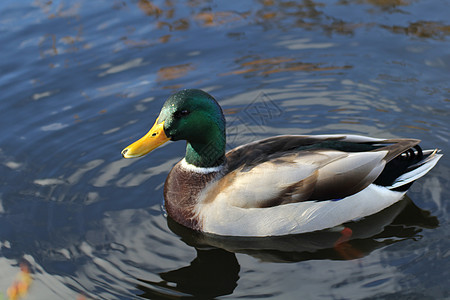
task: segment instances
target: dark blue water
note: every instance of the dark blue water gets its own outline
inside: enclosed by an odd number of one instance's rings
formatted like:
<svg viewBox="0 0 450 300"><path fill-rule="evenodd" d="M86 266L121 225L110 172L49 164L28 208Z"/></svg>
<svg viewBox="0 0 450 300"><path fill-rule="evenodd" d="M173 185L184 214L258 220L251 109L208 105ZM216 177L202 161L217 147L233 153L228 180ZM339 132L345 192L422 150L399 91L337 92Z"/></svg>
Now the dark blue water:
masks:
<svg viewBox="0 0 450 300"><path fill-rule="evenodd" d="M0 5L0 299L4 297L24 261L31 266L33 282L25 299L77 299L81 294L90 299L124 299L198 297L297 299L440 299L450 298L450 250L449 161L446 155L429 174L414 184L405 200L382 213L349 225L354 233L354 239L340 247L333 246L339 235L328 232L273 239L224 239L205 236L181 228L166 218L163 207L162 187L169 170L184 154L184 143L169 143L143 159L123 160L119 151L149 130L168 94L183 88L201 88L215 96L226 112L229 148L260 138L281 134L353 133L385 138L408 137L421 139L424 148L439 148L449 156L450 78L450 24L448 20L448 1L233 1L36 1L2 1Z"/></svg>

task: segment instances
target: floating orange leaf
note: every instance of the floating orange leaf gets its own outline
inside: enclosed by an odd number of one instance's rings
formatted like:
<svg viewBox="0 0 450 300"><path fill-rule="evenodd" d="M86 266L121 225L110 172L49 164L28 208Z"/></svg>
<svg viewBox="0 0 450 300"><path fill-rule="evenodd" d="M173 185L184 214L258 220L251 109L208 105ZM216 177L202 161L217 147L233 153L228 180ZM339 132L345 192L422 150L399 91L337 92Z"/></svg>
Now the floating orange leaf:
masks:
<svg viewBox="0 0 450 300"><path fill-rule="evenodd" d="M9 287L7 291L7 295L9 300L18 300L26 295L32 282L32 278L30 274L29 267L24 263L23 262L20 266L21 271L20 272L17 277L17 278L10 287Z"/></svg>
<svg viewBox="0 0 450 300"><path fill-rule="evenodd" d="M270 13L266 13L262 15L262 18L267 20L270 19L274 18L277 14L276 12L268 12Z"/></svg>
<svg viewBox="0 0 450 300"><path fill-rule="evenodd" d="M204 12L198 13L195 17L195 19L203 21L203 25L206 26L215 26L224 24L240 20L241 19L246 16L243 14L237 14L232 12L228 12L224 11L226 12Z"/></svg>
<svg viewBox="0 0 450 300"><path fill-rule="evenodd" d="M151 2L147 0L141 0L138 2L138 6L146 15L150 16L155 15L153 16L158 16L162 14L163 11L161 9Z"/></svg>

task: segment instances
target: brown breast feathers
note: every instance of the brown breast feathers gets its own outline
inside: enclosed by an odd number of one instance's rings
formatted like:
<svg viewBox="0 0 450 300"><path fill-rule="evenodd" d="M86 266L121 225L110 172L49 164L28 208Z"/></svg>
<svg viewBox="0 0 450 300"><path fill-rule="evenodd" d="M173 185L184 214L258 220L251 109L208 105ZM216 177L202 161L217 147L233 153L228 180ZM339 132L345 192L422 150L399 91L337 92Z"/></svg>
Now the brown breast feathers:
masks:
<svg viewBox="0 0 450 300"><path fill-rule="evenodd" d="M194 209L198 199L199 194L205 187L209 183L215 179L219 172L203 173L198 173L187 170L181 166L179 161L170 172L166 180L164 187L164 191L165 205L168 215L178 223L195 230L201 230L203 226L195 213Z"/></svg>

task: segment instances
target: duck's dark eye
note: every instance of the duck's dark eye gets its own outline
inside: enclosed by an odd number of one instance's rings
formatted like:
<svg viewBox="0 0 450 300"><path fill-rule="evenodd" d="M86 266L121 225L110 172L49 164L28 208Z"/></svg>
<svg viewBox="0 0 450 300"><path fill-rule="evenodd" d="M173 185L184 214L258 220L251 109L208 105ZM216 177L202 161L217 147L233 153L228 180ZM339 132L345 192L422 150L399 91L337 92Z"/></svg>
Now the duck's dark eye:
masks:
<svg viewBox="0 0 450 300"><path fill-rule="evenodd" d="M177 120L178 119L189 114L190 112L187 110L178 110L180 111L176 111L174 114L174 116Z"/></svg>

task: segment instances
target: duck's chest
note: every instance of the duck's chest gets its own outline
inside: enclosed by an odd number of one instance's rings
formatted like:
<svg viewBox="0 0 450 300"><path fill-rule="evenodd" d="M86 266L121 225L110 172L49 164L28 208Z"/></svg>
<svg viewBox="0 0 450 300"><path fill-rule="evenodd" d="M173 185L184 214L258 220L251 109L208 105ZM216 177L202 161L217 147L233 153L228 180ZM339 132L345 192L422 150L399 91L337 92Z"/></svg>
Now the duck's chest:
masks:
<svg viewBox="0 0 450 300"><path fill-rule="evenodd" d="M164 189L165 207L169 216L177 222L187 227L197 230L201 230L202 226L201 222L195 212L195 205L197 204L198 196L210 182L214 181L219 172L200 173L187 170L178 164L176 164L169 174L165 182Z"/></svg>

